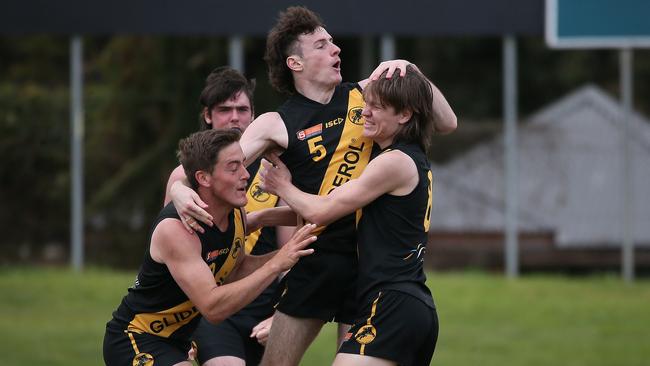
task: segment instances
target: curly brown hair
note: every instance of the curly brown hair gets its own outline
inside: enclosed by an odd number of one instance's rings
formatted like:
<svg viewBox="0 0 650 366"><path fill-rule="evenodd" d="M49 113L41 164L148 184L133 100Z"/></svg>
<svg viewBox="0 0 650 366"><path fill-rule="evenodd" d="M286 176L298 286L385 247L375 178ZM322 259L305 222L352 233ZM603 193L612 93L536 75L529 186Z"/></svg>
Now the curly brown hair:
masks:
<svg viewBox="0 0 650 366"><path fill-rule="evenodd" d="M292 94L296 92L293 77L291 71L286 65L286 60L289 55L294 54L301 55L301 51L296 45L299 35L312 33L319 28L324 26L323 22L317 14L303 6L293 6L280 13L277 22L267 35L266 50L264 58L267 64L270 83L277 91L287 94Z"/></svg>

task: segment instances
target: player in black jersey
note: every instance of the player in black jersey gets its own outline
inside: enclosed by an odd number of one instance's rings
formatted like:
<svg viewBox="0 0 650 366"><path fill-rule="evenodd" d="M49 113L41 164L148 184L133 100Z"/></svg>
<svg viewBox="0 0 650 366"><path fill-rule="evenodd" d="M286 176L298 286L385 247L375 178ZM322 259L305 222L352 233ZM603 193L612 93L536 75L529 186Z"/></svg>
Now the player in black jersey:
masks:
<svg viewBox="0 0 650 366"><path fill-rule="evenodd" d="M249 305L219 324L212 324L204 319L200 321L193 338L198 350L195 357L202 366L233 366L256 365L260 362L271 324L279 281L275 281ZM200 129L233 129L244 131L252 121L254 115L253 94L255 86L254 80L248 80L239 72L229 67L217 67L207 77L199 99L202 108L199 118ZM266 226L246 236L245 254L261 255L273 251L291 236L290 228L280 227L276 232L276 228ZM248 181L246 213L277 206L278 197L259 190L259 160L246 167L252 179ZM186 179L182 166L178 166L169 177L164 204L168 204L172 200L169 191L175 180ZM195 220L189 220L186 225L202 230ZM203 208L206 203L200 202ZM181 212L184 207L178 207Z"/></svg>
<svg viewBox="0 0 650 366"><path fill-rule="evenodd" d="M437 314L431 293L425 284L426 279L423 269L432 199L432 175L426 153L430 145L430 137L434 134L435 115L432 103L434 96L430 81L413 66L408 66L405 76L389 79L381 77L370 83L364 91L365 106L363 110L363 135L372 139L382 151L371 161L360 176L333 190L328 196L318 196L303 192L291 183L291 173L277 156L269 156L274 166L265 162L262 176L263 188L282 197L296 212L310 222L325 225L362 208L358 216L358 239L359 273L357 283L357 295L359 306L355 321L334 362L335 365L429 365L437 342L438 328Z"/></svg>
<svg viewBox="0 0 650 366"><path fill-rule="evenodd" d="M248 230L254 230L263 224L277 224L295 221L295 215L288 209L270 209L248 215L240 208L246 204L246 185L249 175L244 166L244 156L238 141L241 133L231 130L223 131L210 130L195 133L179 143L179 156L188 179L208 208L214 222L214 227L203 226L204 232L193 236L183 226L172 203L162 210L152 228L149 245L135 283L107 324L104 342L104 359L107 365L154 364L166 365L185 364L190 346L190 337L202 315L212 323L220 322L249 303L282 273L292 267L300 257L311 254L314 250L304 248L316 239L310 232L314 227L301 228L278 252L260 256L249 256L243 253L244 237Z"/></svg>
<svg viewBox="0 0 650 366"><path fill-rule="evenodd" d="M363 136L363 124L360 117L363 106L362 90L368 84L368 79L355 83L342 83L340 51L316 14L303 7L290 7L281 14L276 24L268 34L265 57L272 86L279 91L289 94L289 99L277 111L260 115L243 134L241 144L247 159L254 160L266 151L279 148L283 151L281 158L293 174L294 183L308 193L326 195L333 189L359 177L369 160L372 148L372 140ZM334 320L340 323L351 323L354 319L355 304L354 296L357 262L354 216L349 215L318 229L319 239L314 245L316 253L307 260L303 260L286 275L286 283L274 319L262 364L287 366L296 365L325 322ZM441 133L451 132L456 126L455 115L438 89L433 87L435 110L435 129ZM385 77L391 77L398 68L402 77L410 63L404 60L394 60L381 63L370 76L376 79L382 71L387 71ZM197 206L187 212L192 215L201 208Z"/></svg>

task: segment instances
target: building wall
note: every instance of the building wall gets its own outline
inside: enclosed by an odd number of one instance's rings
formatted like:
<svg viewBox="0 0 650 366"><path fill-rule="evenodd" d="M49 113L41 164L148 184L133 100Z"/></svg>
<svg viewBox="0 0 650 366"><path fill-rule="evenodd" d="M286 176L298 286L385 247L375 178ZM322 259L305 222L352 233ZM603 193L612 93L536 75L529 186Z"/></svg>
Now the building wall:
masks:
<svg viewBox="0 0 650 366"><path fill-rule="evenodd" d="M437 231L430 232L425 262L428 268L435 270L478 269L492 271L502 271L504 267L504 247L505 239L503 233L497 232L462 232L444 232ZM602 245L598 247L582 248L559 248L555 245L553 233L519 233L519 258L521 271L580 271L618 270L621 265L621 253L620 249ZM635 249L635 255L637 270L642 273L650 273L650 243L646 243L644 247Z"/></svg>

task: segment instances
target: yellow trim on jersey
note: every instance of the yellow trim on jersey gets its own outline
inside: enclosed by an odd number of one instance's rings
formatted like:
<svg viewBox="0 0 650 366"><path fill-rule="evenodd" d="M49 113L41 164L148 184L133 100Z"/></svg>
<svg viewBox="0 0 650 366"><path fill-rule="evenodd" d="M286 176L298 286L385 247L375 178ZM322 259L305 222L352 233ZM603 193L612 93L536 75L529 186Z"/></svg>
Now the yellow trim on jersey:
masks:
<svg viewBox="0 0 650 366"><path fill-rule="evenodd" d="M136 314L129 324L126 330L137 333L147 333L166 338L196 317L200 313L191 301L188 300L171 308L152 313L142 313ZM234 224L235 226L233 238L228 255L222 266L218 269L215 268L216 264L213 262L209 266L214 276L216 285L221 285L233 269L243 248L244 240L244 229L243 214L241 209L234 209Z"/></svg>
<svg viewBox="0 0 650 366"><path fill-rule="evenodd" d="M357 88L349 92L348 110L342 133L337 147L331 159L320 188L319 195L327 195L335 188L352 179L358 178L369 161L373 143L371 139L363 136L363 121L360 114L364 104L362 94ZM320 234L326 227L322 226L315 229L312 233L316 235Z"/></svg>
<svg viewBox="0 0 650 366"><path fill-rule="evenodd" d="M245 231L243 219L243 213L241 208L234 210L234 221L235 229L233 239L228 257L222 265L216 272L212 266L210 267L213 272L215 279L217 285L222 285L235 266L241 250L244 249L245 237Z"/></svg>
<svg viewBox="0 0 650 366"><path fill-rule="evenodd" d="M279 197L264 191L259 188L260 179L260 170L263 169L261 163L259 169L249 187L247 194L248 202L245 207L247 212L252 212L268 208L272 208L276 206ZM258 241L262 229L260 228L246 237L245 243L245 250L246 254L250 254Z"/></svg>
<svg viewBox="0 0 650 366"><path fill-rule="evenodd" d="M136 355L140 353L137 345L133 335L131 332L127 331L124 331L127 333L132 345L134 352Z"/></svg>
<svg viewBox="0 0 650 366"><path fill-rule="evenodd" d="M167 338L174 332L183 326L187 324L199 314L198 310L194 306L192 302L188 300L174 307L154 313L144 313L136 314L134 318L128 325L127 330L138 333L143 332Z"/></svg>

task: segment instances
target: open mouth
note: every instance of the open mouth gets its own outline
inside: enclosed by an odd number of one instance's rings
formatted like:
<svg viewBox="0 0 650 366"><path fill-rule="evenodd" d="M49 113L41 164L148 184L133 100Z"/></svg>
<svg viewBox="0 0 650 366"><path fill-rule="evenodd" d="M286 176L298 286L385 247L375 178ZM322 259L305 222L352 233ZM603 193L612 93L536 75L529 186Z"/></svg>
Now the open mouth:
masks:
<svg viewBox="0 0 650 366"><path fill-rule="evenodd" d="M341 61L339 60L335 62L332 66L333 67L338 70L340 70Z"/></svg>

